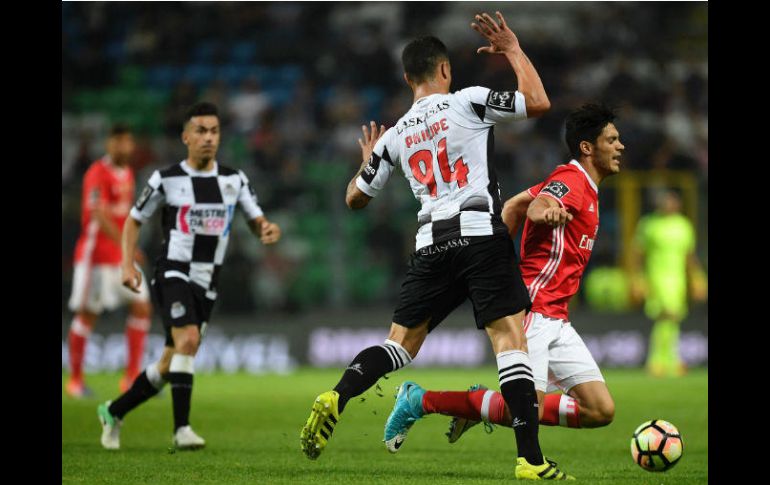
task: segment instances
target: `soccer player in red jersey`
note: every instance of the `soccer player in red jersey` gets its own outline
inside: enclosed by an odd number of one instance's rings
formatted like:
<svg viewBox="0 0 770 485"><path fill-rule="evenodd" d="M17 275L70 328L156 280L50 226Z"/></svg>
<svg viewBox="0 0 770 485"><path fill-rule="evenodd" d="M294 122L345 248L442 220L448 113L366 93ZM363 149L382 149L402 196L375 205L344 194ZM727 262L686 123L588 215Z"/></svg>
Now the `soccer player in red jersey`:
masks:
<svg viewBox="0 0 770 485"><path fill-rule="evenodd" d="M132 204L135 185L133 171L129 165L135 146L133 135L127 125L117 124L111 128L106 145L107 154L93 163L85 173L82 194L82 230L75 249L73 284L69 307L75 314L68 335L69 356L71 373L66 386L66 393L75 398L90 396L91 392L84 382L83 365L86 343L99 315L105 310L112 310L123 304L130 305L125 331L128 347L127 363L125 373L120 382L120 390L126 390L141 370L142 359L146 337L151 321L151 307L147 285L143 285L139 293L133 293L122 285L120 264L122 256L120 242L122 228Z"/></svg>
<svg viewBox="0 0 770 485"><path fill-rule="evenodd" d="M504 204L503 218L513 238L524 221L520 269L534 306L523 320L538 398L540 423L555 426L592 428L608 425L614 418L614 403L597 364L569 320L568 302L578 289L581 277L589 260L599 228L598 184L607 177L619 172L621 156L624 148L614 123L615 114L603 105L588 104L570 113L566 121L566 141L574 160L558 167L542 182L516 195ZM441 392L425 391L422 398L423 415L437 413L454 416L448 434L450 442L454 442L470 427L481 422L513 426L511 416L500 393L475 385L467 392ZM564 394L545 394L559 388Z"/></svg>

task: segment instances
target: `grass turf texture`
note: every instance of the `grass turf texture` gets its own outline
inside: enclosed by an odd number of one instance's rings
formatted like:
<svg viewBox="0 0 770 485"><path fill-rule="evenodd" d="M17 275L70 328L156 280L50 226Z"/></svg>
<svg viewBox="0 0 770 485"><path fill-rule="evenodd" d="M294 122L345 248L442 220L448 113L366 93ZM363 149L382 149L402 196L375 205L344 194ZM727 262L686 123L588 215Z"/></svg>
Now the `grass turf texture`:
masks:
<svg viewBox="0 0 770 485"><path fill-rule="evenodd" d="M120 451L104 451L99 442L101 430L95 411L98 403L117 397L118 374L90 375L88 381L98 397L75 402L62 392L62 483L127 484L286 484L290 483L371 484L497 484L514 479L515 440L512 429L498 427L488 436L479 424L451 446L446 441L449 418L434 414L416 422L399 453L390 455L382 442L384 423L393 405L396 385L409 378L431 390L462 390L477 382L496 388L497 370L490 368L468 370L435 370L407 368L378 381L381 391L374 387L349 403L326 449L317 461L309 461L301 452L298 438L316 394L334 387L342 370L302 370L290 375L204 374L196 375L191 417L193 428L208 441L206 450L170 453L173 421L169 388L128 415L122 430ZM616 420L607 428L579 430L542 426L539 435L544 453L585 484L672 485L705 484L708 480L708 372L697 369L680 379L655 379L638 370L607 370L604 375L616 402ZM684 456L672 470L661 474L644 471L632 461L629 448L632 431L646 419L663 418L678 427L684 439Z"/></svg>

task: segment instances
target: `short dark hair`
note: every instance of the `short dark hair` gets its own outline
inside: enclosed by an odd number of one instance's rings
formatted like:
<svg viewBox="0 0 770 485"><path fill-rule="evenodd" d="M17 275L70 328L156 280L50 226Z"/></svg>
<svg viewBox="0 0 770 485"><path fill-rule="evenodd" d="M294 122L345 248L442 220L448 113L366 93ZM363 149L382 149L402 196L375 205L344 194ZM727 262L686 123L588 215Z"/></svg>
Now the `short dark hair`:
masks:
<svg viewBox="0 0 770 485"><path fill-rule="evenodd" d="M431 78L436 67L441 61L448 60L448 52L446 47L441 40L433 36L422 36L411 41L404 49L402 53L402 61L404 70L408 78L413 82L422 82Z"/></svg>
<svg viewBox="0 0 770 485"><path fill-rule="evenodd" d="M595 144L600 134L607 125L615 120L616 115L613 109L602 104L596 103L585 104L580 108L570 112L567 116L566 121L566 126L565 141L572 156L576 159L580 156L580 150L579 145L581 141L588 141Z"/></svg>
<svg viewBox="0 0 770 485"><path fill-rule="evenodd" d="M115 122L111 127L109 131L109 137L119 136L126 134L132 134L132 130L130 126L126 123L120 122Z"/></svg>
<svg viewBox="0 0 770 485"><path fill-rule="evenodd" d="M194 104L187 109L185 113L183 122L183 126L187 124L191 119L192 117L201 116L215 116L219 117L217 105L209 102L199 102Z"/></svg>

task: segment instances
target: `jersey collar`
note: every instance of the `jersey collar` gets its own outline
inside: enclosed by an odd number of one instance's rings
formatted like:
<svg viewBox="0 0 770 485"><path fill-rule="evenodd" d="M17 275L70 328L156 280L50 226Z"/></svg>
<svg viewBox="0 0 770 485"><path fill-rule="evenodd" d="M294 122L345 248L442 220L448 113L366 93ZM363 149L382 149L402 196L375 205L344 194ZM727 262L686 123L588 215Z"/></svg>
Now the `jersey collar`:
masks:
<svg viewBox="0 0 770 485"><path fill-rule="evenodd" d="M585 169L579 162L574 159L569 162L569 163L579 168L584 174L589 183L594 190L598 195L598 188L597 186Z"/></svg>
<svg viewBox="0 0 770 485"><path fill-rule="evenodd" d="M213 169L209 171L199 171L192 168L187 164L185 159L180 163L181 167L184 171L190 175L206 177L217 176L218 174L218 163L215 159Z"/></svg>

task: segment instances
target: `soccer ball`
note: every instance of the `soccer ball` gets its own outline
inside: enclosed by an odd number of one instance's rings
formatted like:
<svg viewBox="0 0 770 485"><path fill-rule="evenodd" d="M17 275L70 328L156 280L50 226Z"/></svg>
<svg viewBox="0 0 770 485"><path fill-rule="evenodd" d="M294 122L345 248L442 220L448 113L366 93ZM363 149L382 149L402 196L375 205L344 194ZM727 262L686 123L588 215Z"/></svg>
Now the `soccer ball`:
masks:
<svg viewBox="0 0 770 485"><path fill-rule="evenodd" d="M656 419L641 424L634 432L630 442L632 456L635 462L644 469L650 471L665 471L671 468L680 460L683 450L683 441L677 428L667 421Z"/></svg>

